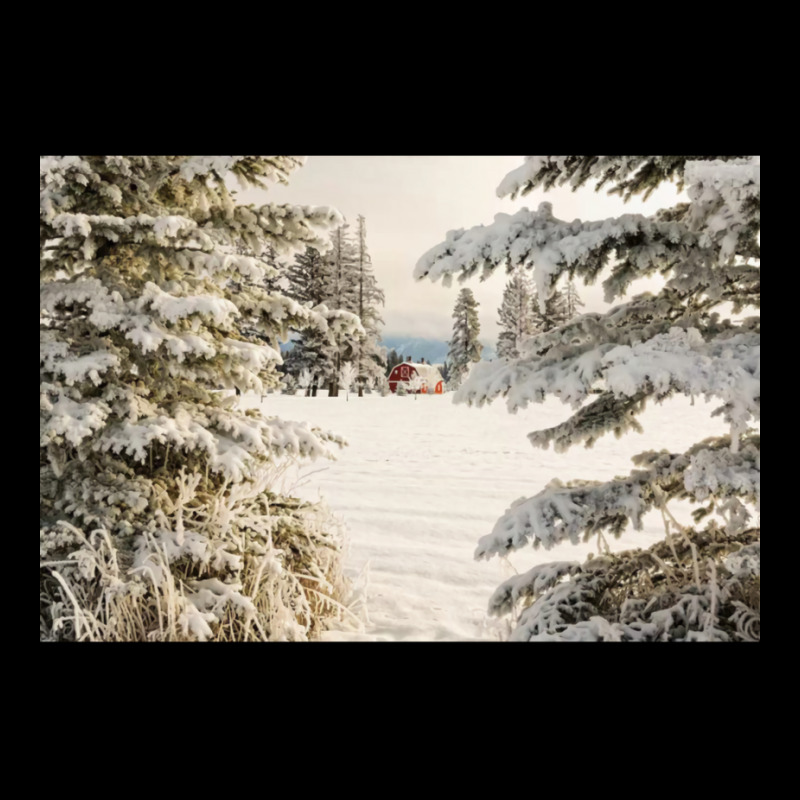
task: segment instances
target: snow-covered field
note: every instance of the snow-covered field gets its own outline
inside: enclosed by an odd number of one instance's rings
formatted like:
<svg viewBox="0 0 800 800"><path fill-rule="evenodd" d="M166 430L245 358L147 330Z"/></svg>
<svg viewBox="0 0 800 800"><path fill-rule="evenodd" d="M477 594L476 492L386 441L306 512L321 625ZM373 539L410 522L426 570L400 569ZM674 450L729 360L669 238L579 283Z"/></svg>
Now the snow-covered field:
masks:
<svg viewBox="0 0 800 800"><path fill-rule="evenodd" d="M550 560L581 560L586 553L599 551L596 539L580 546L562 545L549 551L528 549L511 555L510 560L474 561L473 556L478 537L490 532L496 520L516 498L533 495L553 478L607 479L630 472L630 456L644 450L666 448L677 452L704 437L728 432L721 420L708 416L713 406L680 398L649 408L642 418L645 434L630 434L619 440L607 435L591 449L577 448L564 455L532 448L525 435L532 430L549 427L566 418L569 410L554 399L511 416L502 401L480 409L452 404L452 395L383 398L375 394L359 398L342 394L339 398L270 395L260 404L264 414L309 422L344 435L349 443L336 462L321 461L303 464L286 478L288 488L308 500L323 497L347 526L349 543L345 569L366 595L368 616L362 633L329 632L326 638L361 640L462 640L499 638L499 621L486 616L487 601L498 584L513 573ZM660 514L647 516L644 530L610 541L613 550L647 545L664 534ZM258 405L258 398L245 398L246 405Z"/></svg>

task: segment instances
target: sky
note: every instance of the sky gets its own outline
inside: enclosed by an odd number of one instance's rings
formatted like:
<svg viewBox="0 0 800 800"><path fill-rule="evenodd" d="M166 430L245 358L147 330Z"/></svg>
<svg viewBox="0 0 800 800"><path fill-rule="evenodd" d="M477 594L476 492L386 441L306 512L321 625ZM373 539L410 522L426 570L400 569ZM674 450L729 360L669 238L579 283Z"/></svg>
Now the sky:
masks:
<svg viewBox="0 0 800 800"><path fill-rule="evenodd" d="M595 192L589 185L573 193L567 186L544 193L540 189L514 201L496 196L496 188L507 173L524 162L521 156L309 156L305 166L291 174L289 186L273 185L268 191L252 189L238 192L238 201L261 204L271 202L331 206L339 210L352 225L360 213L366 218L367 242L378 284L386 294L383 335L448 340L452 333L452 310L460 287L470 286L478 302L482 343L494 347L498 336L497 315L507 277L501 268L485 283L474 278L461 285L456 280L449 289L428 280L416 281L411 274L419 258L432 247L444 240L448 230L490 224L498 213L513 214L522 207L535 208L545 199L553 204L553 214L562 220L611 218L626 213L647 213L684 199L671 184L660 187L645 203L636 198L625 205L619 197ZM606 308L600 285L586 287L579 283L576 288L586 305L583 311L600 311ZM655 284L644 281L633 285L633 293L653 289Z"/></svg>

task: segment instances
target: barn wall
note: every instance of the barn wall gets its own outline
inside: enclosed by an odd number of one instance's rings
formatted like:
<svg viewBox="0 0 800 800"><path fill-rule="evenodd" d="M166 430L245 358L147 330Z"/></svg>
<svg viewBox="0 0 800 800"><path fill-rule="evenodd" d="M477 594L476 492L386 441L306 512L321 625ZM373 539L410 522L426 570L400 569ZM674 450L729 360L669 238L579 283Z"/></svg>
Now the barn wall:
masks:
<svg viewBox="0 0 800 800"><path fill-rule="evenodd" d="M399 364L394 367L388 378L390 386L390 390L396 391L396 383L402 381L407 382L412 376L417 374L417 370L408 364ZM408 370L408 378L401 378L401 370L405 366Z"/></svg>
<svg viewBox="0 0 800 800"><path fill-rule="evenodd" d="M439 373L435 370L436 380L433 380L431 375L421 375L420 371L414 366L408 363L402 363L394 367L390 373L388 379L390 390L396 392L397 383L401 382L406 382L411 379L414 375L420 375L427 384L427 393L442 393L442 391L436 392L436 386L443 382ZM401 378L401 372L403 368L407 368L408 372L408 378ZM429 367L426 363L423 367Z"/></svg>

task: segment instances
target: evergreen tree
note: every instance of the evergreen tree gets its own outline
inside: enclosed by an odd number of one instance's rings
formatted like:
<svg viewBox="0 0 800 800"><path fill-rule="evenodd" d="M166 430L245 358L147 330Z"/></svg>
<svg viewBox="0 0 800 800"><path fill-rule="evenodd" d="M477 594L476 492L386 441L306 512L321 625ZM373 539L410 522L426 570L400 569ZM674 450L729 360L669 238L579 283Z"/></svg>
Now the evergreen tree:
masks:
<svg viewBox="0 0 800 800"><path fill-rule="evenodd" d="M562 273L575 274L590 283L610 264L604 285L608 302L623 297L634 279L661 273L666 281L660 292L638 295L604 313L583 314L560 328L535 336L522 359L479 364L456 398L478 406L504 395L511 411L554 394L575 411L565 423L529 435L532 444L562 451L581 442L590 446L601 435L641 429L636 419L650 400L659 402L675 394L716 398L721 404L714 412L730 424L730 435L703 439L682 453L665 450L640 454L630 475L607 481L552 482L529 499L517 500L478 544L477 559L507 554L529 543L549 547L584 535L621 534L628 524L641 528L643 513L658 508L665 522L665 540L644 551L602 555L585 563L561 562L542 565L502 583L489 602L491 614L515 614L513 639L752 640L760 636L760 524L753 519L760 502L760 383L760 158L707 156L533 156L506 177L498 191L501 196L569 183L575 189L592 180L627 199L638 192L646 196L665 179L687 187L690 200L648 217L630 214L598 222L564 222L554 217L549 203L496 218L493 225L455 231L418 261L416 278L481 272L484 278L502 264L524 262L530 267L541 298L547 299ZM694 526L678 524L666 504L675 497L695 504ZM738 317L725 317L727 303Z"/></svg>
<svg viewBox="0 0 800 800"><path fill-rule="evenodd" d="M397 353L395 349L391 349L387 354L386 375L390 374L392 369L399 364L403 362L402 356Z"/></svg>
<svg viewBox="0 0 800 800"><path fill-rule="evenodd" d="M366 224L363 216L358 216L358 223L355 269L354 278L357 284L357 308L349 309L358 314L366 335L356 340L354 361L356 365L359 397L363 395L364 386L383 375L386 367L385 349L380 346L380 327L384 323L377 306L385 304L385 295L377 285L366 243Z"/></svg>
<svg viewBox="0 0 800 800"><path fill-rule="evenodd" d="M286 272L288 284L287 294L291 297L329 320L333 320L336 315L330 299L330 287L332 283L331 262L316 248L306 247L305 251L297 254ZM331 339L327 332L316 328L307 328L295 332L296 336L293 346L286 358L286 371L297 378L306 369L312 376L306 388L306 396L316 396L318 388L330 382L333 374L338 342Z"/></svg>
<svg viewBox="0 0 800 800"><path fill-rule="evenodd" d="M329 267L327 261L318 249L307 246L304 251L296 254L293 261L288 267L286 271L288 286L286 294L301 303L314 307L323 303L328 299L327 292L327 286L330 280Z"/></svg>
<svg viewBox="0 0 800 800"><path fill-rule="evenodd" d="M364 386L384 373L385 363L384 351L379 342L380 327L383 323L378 307L384 303L384 295L377 285L366 243L366 228L364 218L359 216L356 241L351 241L346 223L333 231L331 249L327 256L309 251L297 257L287 273L292 297L321 311L323 306L328 314L341 310L357 314L365 332L359 336L340 335L334 343L313 330L300 334L287 361L287 369L296 375L304 369L310 369L315 376L310 392L315 395L317 385L327 384L330 396L337 396L342 365L352 361L358 372L359 397L363 395Z"/></svg>
<svg viewBox="0 0 800 800"><path fill-rule="evenodd" d="M334 308L348 309L358 308L358 287L355 279L357 259L356 247L349 234L350 225L344 222L333 231L331 238L331 248L327 256L330 283L326 288L327 294L326 299Z"/></svg>
<svg viewBox="0 0 800 800"><path fill-rule="evenodd" d="M478 340L480 329L477 309L478 305L470 288L462 288L458 296L452 315L454 319L453 336L449 343L449 350L448 357L451 367L453 385L458 386L473 363L480 361L482 350L482 346Z"/></svg>
<svg viewBox="0 0 800 800"><path fill-rule="evenodd" d="M540 302L538 291L534 288L531 309L531 320L535 333L547 332L565 323L570 317L568 307L568 299L566 293L553 288L544 302Z"/></svg>
<svg viewBox="0 0 800 800"><path fill-rule="evenodd" d="M578 315L578 308L585 306L578 293L573 280L569 278L565 292L566 306L566 319L569 320Z"/></svg>
<svg viewBox="0 0 800 800"><path fill-rule="evenodd" d="M534 314L534 292L529 279L522 269L516 269L509 280L504 291L502 303L498 313L501 332L498 338L497 353L498 357L507 358L517 358L520 354L520 346L521 342L533 335L537 330Z"/></svg>
<svg viewBox="0 0 800 800"><path fill-rule="evenodd" d="M269 294L280 294L282 266L278 260L277 251L270 242L265 245L262 253L253 250L253 237L249 236L249 241L240 238L233 249L221 243L220 250L224 252L234 252L238 255L248 257L257 261L262 270L257 276L237 274L228 281L228 287L234 294L242 294L246 297L250 289L263 289ZM243 303L236 321L239 334L254 342L263 342L280 353L280 329L265 327L259 323L260 310ZM278 369L282 380L285 375L285 366L281 365ZM241 394L240 389L236 386L236 395ZM326 331L319 334L325 336L330 335Z"/></svg>
<svg viewBox="0 0 800 800"><path fill-rule="evenodd" d="M344 222L331 235L332 248L328 257L330 274L329 299L330 305L336 309L355 308L357 304L357 289L352 277L355 270L355 249L347 234L349 226ZM342 364L353 357L355 350L355 344L352 338L337 336L328 382L329 397L338 397L339 379Z"/></svg>
<svg viewBox="0 0 800 800"><path fill-rule="evenodd" d="M281 292L281 278L283 267L279 260L277 251L273 244L269 243L264 246L263 252L259 255L246 240L238 240L234 249L237 254L258 259L264 271L264 276L259 283L269 292Z"/></svg>
<svg viewBox="0 0 800 800"><path fill-rule="evenodd" d="M321 232L341 224L341 216L329 209L270 204L259 207L236 205L223 180L230 172L246 185L265 187L268 181L284 181L303 161L295 157L64 157L40 158L40 637L46 639L301 639L316 633L342 596L337 542L319 508L276 493L270 485L286 458L330 456L330 445L343 443L338 436L238 408L238 401L219 390L262 391L278 385L279 350L244 332L253 328L270 343L288 338L290 328L313 327L331 337L360 330L355 316L341 312L329 319L262 285L268 274L261 255L265 243L282 255L297 247L325 247ZM257 257L232 253L242 239ZM326 576L309 590L306 575Z"/></svg>

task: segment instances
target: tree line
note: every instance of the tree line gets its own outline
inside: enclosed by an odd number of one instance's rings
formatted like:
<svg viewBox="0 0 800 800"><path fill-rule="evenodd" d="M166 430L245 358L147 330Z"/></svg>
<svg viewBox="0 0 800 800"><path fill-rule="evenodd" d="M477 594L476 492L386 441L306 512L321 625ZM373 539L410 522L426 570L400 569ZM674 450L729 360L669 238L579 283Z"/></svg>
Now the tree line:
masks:
<svg viewBox="0 0 800 800"><path fill-rule="evenodd" d="M522 355L524 342L541 333L545 333L563 325L578 314L578 309L584 306L571 279L563 289L556 289L541 303L535 285L526 271L518 267L507 282L498 314L501 331L497 342L497 355L501 358L515 359ZM449 353L442 372L451 389L457 388L468 373L472 364L480 361L483 348L479 341L480 327L477 309L479 305L471 289L463 288L458 295L453 313L453 335L449 343Z"/></svg>
<svg viewBox="0 0 800 800"><path fill-rule="evenodd" d="M276 268L279 276L268 289L282 288L286 295L304 306L313 309L331 324L344 312L356 314L364 331L340 332L333 336L325 327L291 328L293 346L284 356L282 384L285 391L294 393L298 388L305 390L307 396L317 396L318 389L327 387L329 396L336 397L341 388L349 389L354 382L361 397L365 390L385 382L386 359L385 350L380 344L380 330L383 323L379 307L385 303L384 293L378 286L367 244L366 222L364 216L358 216L354 232L346 222L333 230L330 240L332 247L326 253L309 245L287 265L277 264L274 250L267 249L262 258ZM247 252L247 244L240 243L239 252Z"/></svg>
<svg viewBox="0 0 800 800"><path fill-rule="evenodd" d="M342 369L347 364L353 364L359 397L368 388L384 379L386 361L384 349L380 345L380 328L383 322L379 309L385 302L384 292L378 287L366 241L366 221L359 215L354 236L350 234L347 222L333 231L331 251L324 255L309 246L304 254L298 255L287 271L288 295L301 302L334 310L344 310L358 315L364 330L364 335L337 335L333 344L322 332L309 329L301 331L286 359L285 369L291 383L291 377L311 396L316 396L318 387L327 386L330 397L337 397L342 381Z"/></svg>

